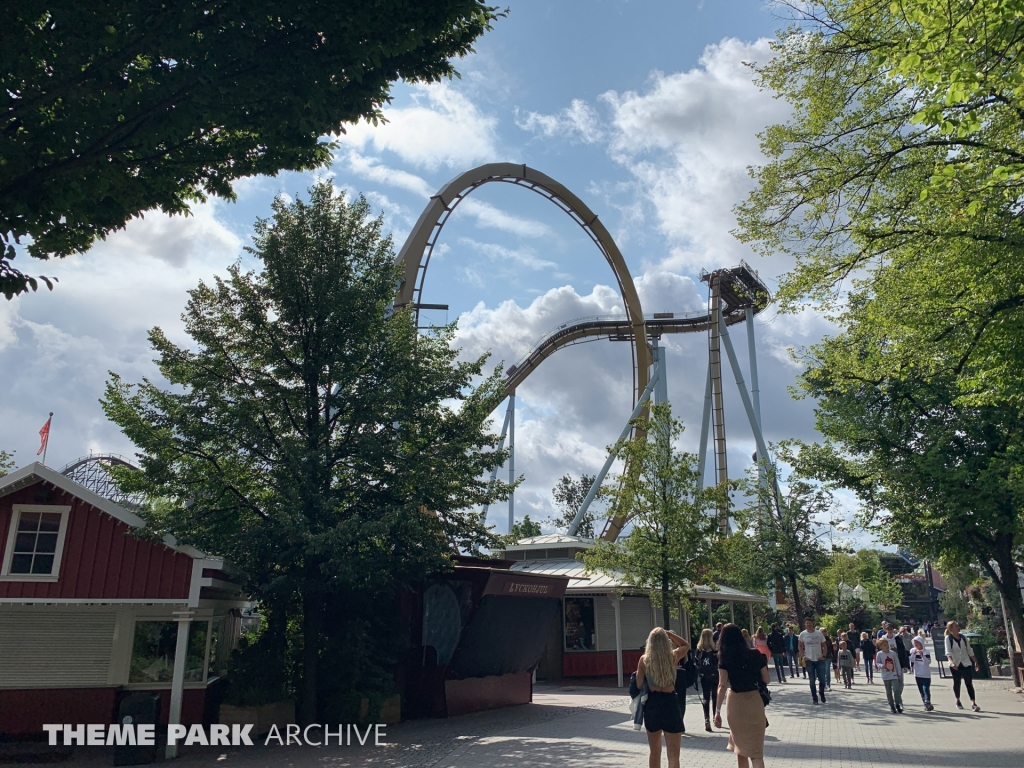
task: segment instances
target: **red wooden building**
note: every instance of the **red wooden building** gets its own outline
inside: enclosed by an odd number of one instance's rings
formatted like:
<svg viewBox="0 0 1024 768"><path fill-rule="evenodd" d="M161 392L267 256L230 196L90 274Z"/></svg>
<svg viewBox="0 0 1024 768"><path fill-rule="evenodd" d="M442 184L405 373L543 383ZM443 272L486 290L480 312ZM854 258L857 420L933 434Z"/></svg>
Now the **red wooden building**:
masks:
<svg viewBox="0 0 1024 768"><path fill-rule="evenodd" d="M159 541L139 535L146 522L137 515L47 467L35 462L0 479L0 735L16 736L41 732L43 723L112 723L121 697L137 691L159 691L163 699L162 720L189 724L215 718L210 694L237 639L245 600L227 562L166 537Z"/></svg>

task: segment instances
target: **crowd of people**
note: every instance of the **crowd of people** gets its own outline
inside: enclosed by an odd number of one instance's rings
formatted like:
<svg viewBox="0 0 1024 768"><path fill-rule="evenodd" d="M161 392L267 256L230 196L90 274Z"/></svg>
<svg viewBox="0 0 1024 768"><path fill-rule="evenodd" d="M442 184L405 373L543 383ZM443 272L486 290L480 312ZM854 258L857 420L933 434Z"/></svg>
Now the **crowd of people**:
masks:
<svg viewBox="0 0 1024 768"><path fill-rule="evenodd" d="M780 685L801 677L808 681L813 704L826 704L834 680L850 690L855 684L855 675L862 665L866 684L873 685L877 672L893 715L904 712L903 694L905 677L913 675L925 711L933 711L928 626L914 632L907 626L898 627L884 621L881 628L860 631L851 623L847 631L831 634L808 618L799 634L794 626L759 628L752 634L731 623L704 629L692 651L689 642L673 632L657 627L650 633L636 673L631 678L630 693L633 698L634 728L646 728L652 768L661 764L662 740L667 748L669 768L678 768L686 691L691 685L700 693L706 731L721 727L723 711L729 721L729 749L736 754L740 766L762 768L766 726L765 707L770 700L771 671ZM944 631L945 662L951 671L956 708L963 709L961 690L966 687L972 710L979 713L972 676L979 666L973 648L956 621L949 621Z"/></svg>

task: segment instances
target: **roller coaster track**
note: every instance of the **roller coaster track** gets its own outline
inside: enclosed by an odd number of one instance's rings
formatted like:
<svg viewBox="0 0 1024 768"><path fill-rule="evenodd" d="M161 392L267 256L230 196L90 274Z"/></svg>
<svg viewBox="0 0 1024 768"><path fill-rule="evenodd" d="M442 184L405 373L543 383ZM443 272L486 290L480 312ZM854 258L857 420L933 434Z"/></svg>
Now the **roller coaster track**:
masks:
<svg viewBox="0 0 1024 768"><path fill-rule="evenodd" d="M505 390L509 393L514 392L539 365L558 350L570 346L604 339L612 341L632 341L632 327L630 321L622 315L579 317L549 330L524 356L506 369ZM711 315L707 311L688 313L659 313L644 316L644 324L648 338L660 337L664 334L705 332L711 328ZM742 309L725 314L725 321L729 326L741 322L745 319Z"/></svg>
<svg viewBox="0 0 1024 768"><path fill-rule="evenodd" d="M516 389L545 360L560 348L601 339L630 342L632 347L633 399L635 405L647 387L652 372L653 354L648 340L669 333L709 332L709 389L716 403L713 419L715 425L716 471L725 475L725 440L720 359L718 355L719 317L727 327L743 321L749 312L760 313L770 300L766 287L747 265L701 274L712 294L707 311L681 314L666 312L647 316L643 313L636 287L617 244L594 212L582 200L555 179L522 164L496 163L474 168L457 176L431 197L398 254L397 265L402 269L393 306L410 308L418 318L419 310L428 306L422 302L427 269L445 224L463 199L478 188L489 183L507 183L533 192L552 202L580 226L602 254L615 275L625 308L622 315L577 318L551 330L521 358L506 370L505 389L513 405ZM627 520L618 515L608 523L602 537L613 541ZM636 426L633 437L642 440L644 432Z"/></svg>

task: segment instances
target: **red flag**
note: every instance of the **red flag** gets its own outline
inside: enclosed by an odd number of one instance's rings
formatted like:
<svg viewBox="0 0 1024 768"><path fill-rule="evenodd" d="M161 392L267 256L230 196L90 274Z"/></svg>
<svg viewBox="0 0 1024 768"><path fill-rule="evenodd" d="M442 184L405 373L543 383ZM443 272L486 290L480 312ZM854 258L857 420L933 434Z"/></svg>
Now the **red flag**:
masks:
<svg viewBox="0 0 1024 768"><path fill-rule="evenodd" d="M51 412L47 421L40 430L39 433L41 440L41 446L37 452L37 456L43 453L47 446L48 438L53 414Z"/></svg>

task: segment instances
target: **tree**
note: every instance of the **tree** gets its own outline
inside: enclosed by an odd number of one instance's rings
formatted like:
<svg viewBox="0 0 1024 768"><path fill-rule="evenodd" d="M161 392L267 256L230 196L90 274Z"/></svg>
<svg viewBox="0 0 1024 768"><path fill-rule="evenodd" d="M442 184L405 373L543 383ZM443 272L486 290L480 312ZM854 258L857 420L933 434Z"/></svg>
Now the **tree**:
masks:
<svg viewBox="0 0 1024 768"><path fill-rule="evenodd" d="M320 138L343 131L343 125L364 118L377 122L393 81L430 82L455 75L450 59L472 52L472 43L497 18L496 10L476 0L441 0L281 5L264 1L207 3L137 0L119 3L54 1L5 3L0 10L0 233L5 245L0 257L0 290L9 298L38 284L11 264L17 242L28 237L27 253L41 259L81 252L143 212L157 207L167 213L187 213L189 204L210 195L232 199L231 181L245 176L315 168L330 162L332 144Z"/></svg>
<svg viewBox="0 0 1024 768"><path fill-rule="evenodd" d="M797 265L782 281L777 295L784 310L795 310L810 301L842 320L851 308L863 307L861 322L874 324L885 345L866 350L859 369L868 378L895 375L912 364L920 374L952 375L963 395L993 403L1024 397L1024 347L1017 342L1024 324L1024 264L1018 254L1024 239L1024 220L1019 216L1024 162L1024 42L1018 3L1007 0L972 0L938 4L930 0L821 0L793 4L799 24L785 31L775 45L775 58L758 69L759 83L793 105L792 120L769 128L761 137L768 163L753 172L758 186L738 211L740 237L765 253L790 253Z"/></svg>
<svg viewBox="0 0 1024 768"><path fill-rule="evenodd" d="M774 461L765 467L763 482L755 469L749 471L743 487L752 504L737 514L738 524L748 530L753 542L751 555L764 580L784 583L789 588L798 622L805 616L800 596L800 581L821 569L826 563L826 553L819 540L823 533L822 525L831 525L835 512L834 500L829 490L794 471L789 475L784 485L780 485L779 463ZM785 442L772 448L776 459L799 468L799 455L795 443Z"/></svg>
<svg viewBox="0 0 1024 768"><path fill-rule="evenodd" d="M570 474L565 474L552 490L553 499L560 515L552 521L556 528L567 531L596 479L595 476L584 474L575 481ZM591 506L581 520L576 532L579 536L587 538L594 538L594 513ZM594 500L603 495L600 490Z"/></svg>
<svg viewBox="0 0 1024 768"><path fill-rule="evenodd" d="M272 219L257 223L251 254L263 263L260 273L230 267L227 277L193 289L183 317L191 345L178 347L157 327L149 335L161 374L171 385L164 390L149 380L131 386L112 373L102 404L107 414L139 448L141 472L120 473L122 487L163 500L150 511L154 528L168 530L184 541L232 559L246 574L249 593L270 605L282 638L285 624L301 626L301 718L315 723L326 606L330 600L332 622L360 605L393 599L394 594L447 565L454 549L494 543L472 508L507 496L507 485L487 483L486 474L507 457L483 424L504 395L497 373L474 386L484 359L460 363L450 344L453 328L420 336L408 311L389 312L397 277L392 246L362 197L350 204L325 181L310 189L309 202L275 200ZM383 643L366 643L365 653L377 653Z"/></svg>
<svg viewBox="0 0 1024 768"><path fill-rule="evenodd" d="M902 604L903 594L899 585L883 567L877 551L869 549L861 549L854 553L837 548L828 555L827 563L812 579L821 591L825 605L830 610L841 612L862 601L842 590L843 584L852 589L859 584L868 591L868 603L875 605L882 614L895 612Z"/></svg>
<svg viewBox="0 0 1024 768"><path fill-rule="evenodd" d="M815 349L818 363L802 375L801 386L818 401L817 427L827 441L822 445L806 447L807 463L818 476L856 493L862 505L862 520L882 542L903 546L918 555L954 566L977 565L992 579L1004 597L1008 617L1019 637L1024 637L1024 618L1016 561L1024 535L1024 485L1021 467L1024 456L1024 414L1018 408L968 404L959 399L955 382L937 377L920 379L910 374L901 379L869 381L850 375L845 363L852 340L846 335L823 342Z"/></svg>
<svg viewBox="0 0 1024 768"><path fill-rule="evenodd" d="M599 541L582 555L588 572L598 571L615 575L634 587L650 590L652 601L662 608L664 627L669 627L670 607L692 593L698 579L706 567L718 536L718 510L728 504L728 490L718 487L702 488L697 472L697 456L678 451L674 444L683 432L683 424L672 418L669 404L651 406L649 418L636 419L636 425L646 430L646 439L621 440L614 449L625 462L627 469L618 483L610 483L604 490L611 502L610 514L624 514L631 522L632 528L626 537L614 542Z"/></svg>
<svg viewBox="0 0 1024 768"><path fill-rule="evenodd" d="M0 450L0 477L2 477L9 473L9 471L15 467L14 453Z"/></svg>
<svg viewBox="0 0 1024 768"><path fill-rule="evenodd" d="M500 537L501 545L505 547L513 546L523 539L541 535L542 531L540 525L530 519L529 515L525 515L523 519L514 523L510 532L504 536Z"/></svg>

